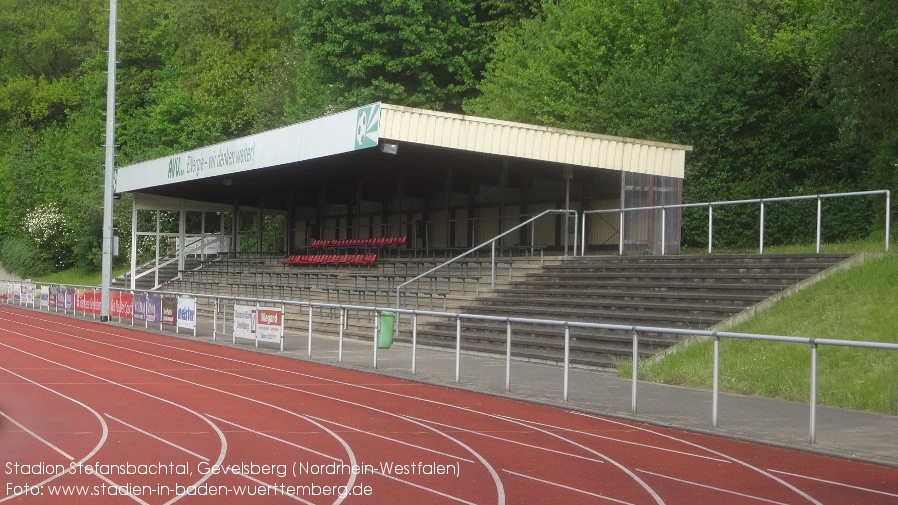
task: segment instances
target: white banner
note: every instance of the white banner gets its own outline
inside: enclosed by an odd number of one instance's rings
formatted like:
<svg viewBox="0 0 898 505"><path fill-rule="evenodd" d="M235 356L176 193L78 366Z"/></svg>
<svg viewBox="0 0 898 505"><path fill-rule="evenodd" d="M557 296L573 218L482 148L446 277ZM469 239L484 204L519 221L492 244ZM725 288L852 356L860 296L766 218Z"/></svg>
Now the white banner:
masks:
<svg viewBox="0 0 898 505"><path fill-rule="evenodd" d="M156 159L121 168L116 171L116 192L126 192L151 187L277 166L370 148L378 146L380 127L380 102L316 119L170 156Z"/></svg>
<svg viewBox="0 0 898 505"><path fill-rule="evenodd" d="M235 304L233 326L234 337L261 341L279 343L283 335L283 315L280 308L247 306Z"/></svg>
<svg viewBox="0 0 898 505"><path fill-rule="evenodd" d="M177 328L195 329L196 325L196 299L191 297L179 297L177 303Z"/></svg>
<svg viewBox="0 0 898 505"><path fill-rule="evenodd" d="M50 286L46 285L42 285L40 288L40 307L49 309L50 303Z"/></svg>

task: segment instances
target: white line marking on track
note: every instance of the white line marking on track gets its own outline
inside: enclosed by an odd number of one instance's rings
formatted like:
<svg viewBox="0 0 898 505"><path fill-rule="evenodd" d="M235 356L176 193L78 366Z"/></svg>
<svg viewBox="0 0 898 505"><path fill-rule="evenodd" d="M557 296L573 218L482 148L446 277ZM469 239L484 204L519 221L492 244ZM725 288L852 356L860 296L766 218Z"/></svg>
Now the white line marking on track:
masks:
<svg viewBox="0 0 898 505"><path fill-rule="evenodd" d="M184 452L195 457L208 462L208 458L191 451L172 442L162 438L114 417L107 413L105 415L109 418L129 428L138 432Z"/></svg>
<svg viewBox="0 0 898 505"><path fill-rule="evenodd" d="M585 413L575 412L576 415L602 420L609 423L615 424L650 433L653 433L659 436L679 441L685 444L702 449L730 460L759 473L779 483L793 491L800 496L817 505L823 505L818 501L803 491L779 478L763 470L748 463L733 457L689 441L669 435L647 428L626 423L612 419L597 416Z"/></svg>
<svg viewBox="0 0 898 505"><path fill-rule="evenodd" d="M519 420L530 424L539 425L547 428L576 433L595 438L637 446L665 452L669 452L680 455L698 458L722 463L731 464L732 462L728 460L670 449L656 446L629 441L582 431L548 424L531 421ZM508 416L501 416L510 419L516 419Z"/></svg>
<svg viewBox="0 0 898 505"><path fill-rule="evenodd" d="M295 443L255 430L210 414L205 414L209 417L218 421L238 428L257 435L306 451L338 462L343 462L341 458L329 455ZM307 418L312 416L303 416Z"/></svg>
<svg viewBox="0 0 898 505"><path fill-rule="evenodd" d="M98 472L94 472L93 475L105 482L118 491L121 490L122 494L124 494L138 503L142 505L150 505L146 501L142 500L137 496L133 493L129 492L126 493L124 492L127 488L116 483L110 479L105 475Z"/></svg>
<svg viewBox="0 0 898 505"><path fill-rule="evenodd" d="M247 479L260 485L264 486L268 489L271 489L280 494L284 496L288 497L305 504L310 505L316 505L312 502L304 499L296 495L288 493L284 491L282 486L274 485L265 482L249 475L241 474L241 476Z"/></svg>
<svg viewBox="0 0 898 505"><path fill-rule="evenodd" d="M224 458L227 450L227 442L223 434L216 425L203 416L192 410L182 405L176 403L170 400L155 396L151 394L114 381L109 380L79 369L65 365L23 350L1 342L0 346L6 347L18 352L55 365L96 379L137 393L157 400L182 409L197 416L208 424L215 430L219 437L221 444L221 448L218 460L216 461L215 465L220 465ZM108 433L108 427L106 423L97 412L76 400L72 400L88 409L96 415L102 424L104 429L104 443ZM211 477L212 473L208 473L193 485L197 486L201 484ZM187 494L180 494L164 504L171 505ZM35 340L39 340L27 335L9 330L3 330L11 333ZM94 452L81 462L85 461L96 453L96 449ZM52 390L42 385L34 383L51 391ZM67 348L64 345L59 347Z"/></svg>
<svg viewBox="0 0 898 505"><path fill-rule="evenodd" d="M448 457L459 461L463 461L467 463L474 463L474 460L469 459L450 454L414 444L413 444L382 435L346 425L330 420L320 418L313 416L308 416L313 419L345 429L358 432L367 435L410 447L424 451Z"/></svg>
<svg viewBox="0 0 898 505"><path fill-rule="evenodd" d="M694 486L734 495L768 503L772 503L778 505L789 505L786 503L780 502L729 490L682 479L645 470L637 469L636 471L647 474Z"/></svg>
<svg viewBox="0 0 898 505"><path fill-rule="evenodd" d="M70 455L55 445L43 438L14 419L0 410L0 417L4 417L7 419L23 431L59 454L73 462L75 458Z"/></svg>
<svg viewBox="0 0 898 505"><path fill-rule="evenodd" d="M496 436L477 431L437 422L420 418L408 417L431 424L459 431L470 433L484 437L493 439L515 445L518 445L534 449L548 452L601 464L606 462L600 459L591 458L584 456L547 448Z"/></svg>
<svg viewBox="0 0 898 505"><path fill-rule="evenodd" d="M74 403L87 410L97 418L102 428L102 434L98 443L91 452L76 463L82 464L95 455L103 446L108 438L108 427L106 422L98 412L79 401L65 395L60 392L46 386L0 366L0 370L20 378L32 384L48 391ZM70 473L71 469L66 472L53 475L42 481L33 485L35 487L41 487L58 478L66 473ZM0 503L7 501L22 495L24 491L17 494L13 494L1 499ZM4 344L0 344L8 347Z"/></svg>
<svg viewBox="0 0 898 505"><path fill-rule="evenodd" d="M469 505L479 505L475 503L467 501L427 487L387 474L377 471L373 472L383 477L397 481L435 494L441 496Z"/></svg>
<svg viewBox="0 0 898 505"><path fill-rule="evenodd" d="M770 469L767 471L784 475L791 476L814 481L858 490L894 497L898 497L898 494L891 493L868 488L861 487L847 484L809 476Z"/></svg>
<svg viewBox="0 0 898 505"><path fill-rule="evenodd" d="M523 474L506 469L505 472L512 475L557 487L606 500L627 505L633 505L632 503L620 500L572 487L558 483Z"/></svg>
<svg viewBox="0 0 898 505"><path fill-rule="evenodd" d="M505 494L504 487L498 474L489 462L470 447L446 434L434 428L385 410L336 397L329 396L254 378L240 375L236 373L220 370L170 358L107 343L99 342L75 335L66 334L60 331L17 323L21 326L26 326L64 335L76 339L156 358L161 360L188 365L200 369L219 373L314 396L374 411L385 415L404 419L449 439L465 449L477 458L491 475L497 490L497 505L505 505ZM47 340L43 340L23 333L5 330L10 333L22 336L44 344L51 345L124 366L214 391L255 403L261 404L310 421L306 417L283 408L227 391L166 374L109 358ZM31 354L4 344L0 344L27 354ZM354 456L350 451L350 458L355 465ZM118 336L107 332L99 332L107 335ZM118 384L106 379L102 379L108 382ZM80 328L89 331L94 331L87 328ZM351 481L356 477L352 474ZM61 325L66 326L75 327L70 325Z"/></svg>

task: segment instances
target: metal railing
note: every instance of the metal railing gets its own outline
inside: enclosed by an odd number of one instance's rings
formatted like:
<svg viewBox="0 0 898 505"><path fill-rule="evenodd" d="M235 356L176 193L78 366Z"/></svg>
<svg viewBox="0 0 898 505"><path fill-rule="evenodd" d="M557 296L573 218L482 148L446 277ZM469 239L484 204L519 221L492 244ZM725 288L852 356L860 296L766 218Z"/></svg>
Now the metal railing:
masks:
<svg viewBox="0 0 898 505"><path fill-rule="evenodd" d="M337 361L343 363L344 329L350 310L374 315L374 328L371 361L373 369L378 368L378 332L381 312L387 311L411 316L411 357L410 370L412 375L417 374L417 361L419 316L455 321L456 335L454 351L454 382L461 383L462 337L463 321L487 321L500 322L506 324L505 363L505 391L511 391L512 345L514 341L513 325L520 327L529 325L552 326L563 329L562 398L568 402L569 394L571 328L591 330L613 330L629 332L632 336L631 411L635 414L638 410L639 335L661 333L713 339L711 425L718 428L720 387L720 339L734 339L778 342L808 346L810 351L809 443L816 443L816 418L818 379L818 346L844 347L898 351L898 344L890 343L828 339L671 328L607 324L530 318L492 316L384 307L308 302L297 302L272 299L201 294L191 294L194 298L207 300L207 304L213 307L213 340L219 335L227 335L226 318L218 319L219 308L228 303L265 304L279 306L284 310L289 306L308 309L307 336L307 357L313 357L313 328L318 328L314 316L316 312L322 315L339 311ZM44 307L36 299L15 301L12 296L14 287L29 284L24 282L2 281L0 294L5 294L3 301L8 304L16 303L40 310ZM114 292L137 294L148 293L178 297L184 293L174 292L144 291L114 288ZM67 286L100 292L96 286ZM284 350L284 336L282 331L280 351ZM36 284L32 283L31 294L36 292ZM88 312L81 315L87 318Z"/></svg>
<svg viewBox="0 0 898 505"><path fill-rule="evenodd" d="M624 255L624 216L626 212L660 210L662 215L661 255L666 254L666 232L667 210L708 207L708 253L713 252L713 238L714 208L731 205L760 204L760 228L759 253L763 255L764 249L765 227L765 205L770 203L809 200L817 200L816 235L816 252L820 254L822 234L822 201L826 199L864 196L885 195L886 199L885 208L885 249L887 253L890 248L890 236L891 220L890 209L891 203L889 190L869 191L811 195L757 199L726 201L641 207L635 208L592 210L583 212L583 220L581 244L581 255L585 254L586 246L586 218L588 214L620 213L619 235L620 239L619 254Z"/></svg>
<svg viewBox="0 0 898 505"><path fill-rule="evenodd" d="M547 210L515 226L471 249L397 286L396 291L396 306L401 307L401 290L406 286L466 257L486 246L491 244L491 287L495 287L496 273L496 246L497 242L507 235L533 223L544 216L552 214L564 214L574 218L574 237L573 252L576 257L577 245L577 237L578 215L577 211L571 210L556 210ZM531 233L531 243L533 239L534 233ZM567 247L565 247L565 257L567 254Z"/></svg>

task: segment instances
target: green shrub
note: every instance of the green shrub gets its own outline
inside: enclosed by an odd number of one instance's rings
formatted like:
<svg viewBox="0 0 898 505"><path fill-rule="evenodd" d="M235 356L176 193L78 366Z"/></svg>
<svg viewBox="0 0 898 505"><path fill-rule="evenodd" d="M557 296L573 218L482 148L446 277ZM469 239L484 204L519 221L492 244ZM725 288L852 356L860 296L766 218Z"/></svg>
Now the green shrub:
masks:
<svg viewBox="0 0 898 505"><path fill-rule="evenodd" d="M6 270L23 278L30 278L45 275L53 270L52 265L39 250L32 239L12 237L4 239L0 248L0 260Z"/></svg>

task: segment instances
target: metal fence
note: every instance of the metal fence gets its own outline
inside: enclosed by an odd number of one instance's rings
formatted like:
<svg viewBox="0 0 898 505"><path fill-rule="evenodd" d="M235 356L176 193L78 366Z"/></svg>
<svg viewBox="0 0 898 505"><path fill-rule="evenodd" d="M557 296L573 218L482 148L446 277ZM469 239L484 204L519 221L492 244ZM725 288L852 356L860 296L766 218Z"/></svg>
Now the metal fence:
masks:
<svg viewBox="0 0 898 505"><path fill-rule="evenodd" d="M619 213L619 236L624 238L625 214L632 212L660 210L662 218L661 235L661 255L666 254L666 238L667 210L708 207L708 253L713 253L714 223L714 207L737 205L760 205L760 220L759 253L763 255L765 244L765 209L768 204L780 202L816 200L817 204L816 227L816 252L820 254L822 233L823 200L830 199L881 195L885 195L885 249L888 253L890 248L891 206L890 191L886 190L839 193L756 199L669 205L584 211L581 243L581 256L586 250L586 219L589 214ZM624 255L624 240L620 239L619 254Z"/></svg>
<svg viewBox="0 0 898 505"><path fill-rule="evenodd" d="M713 374L711 423L714 428L718 425L719 397L720 339L736 339L777 342L808 346L810 352L809 443L816 443L816 417L818 376L817 355L819 346L846 347L898 351L898 344L887 343L725 332L642 326L619 325L530 318L504 317L372 306L291 301L273 299L152 291L153 295L180 297L189 296L202 301L211 324L213 340L230 337L233 344L237 343L234 331L228 332L227 308L239 302L249 305L281 307L282 314L292 307L308 311L306 332L290 336L296 339L306 338L307 357L312 357L314 339L327 336L338 339L337 363L343 363L344 328L350 312L365 314L374 320L371 350L371 368L378 369L378 334L382 314L389 312L407 317L410 321L411 343L411 360L408 366L412 375L417 374L417 362L419 317L455 321L456 332L454 352L454 382L462 383L461 364L466 353L462 353L463 323L473 321L490 321L506 323L506 340L504 352L505 376L505 390L510 391L512 384L511 368L515 329L532 325L554 326L564 330L564 357L559 370L562 383L562 399L568 402L571 366L570 359L570 328L601 330L621 330L630 332L632 339L631 411L636 414L638 405L639 340L641 335L661 333L713 338ZM58 304L51 306L34 293L41 292L36 284L2 281L0 285L0 295L5 303L59 312ZM334 314L339 314L337 335L324 335L320 333L322 319L334 320ZM64 306L62 313L98 318L97 314L85 309L79 314L73 309ZM149 293L135 290L113 289L113 293L126 293L132 296ZM97 293L101 290L92 286L67 286ZM273 343L283 353L285 336L282 330L279 342ZM158 329L179 332L179 326L170 327L160 323ZM128 320L119 315L118 322L123 323ZM132 310L131 324L136 325ZM257 339L254 346L259 347L261 342ZM198 324L193 329L195 337Z"/></svg>

